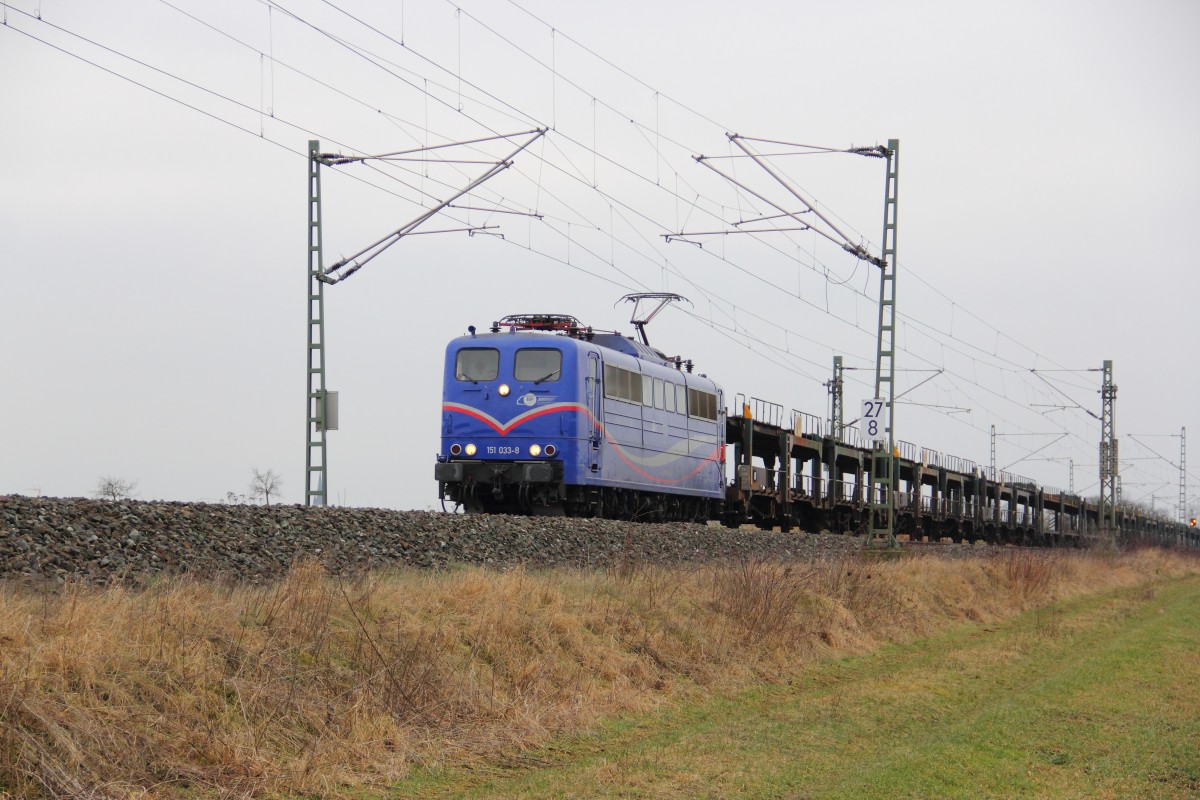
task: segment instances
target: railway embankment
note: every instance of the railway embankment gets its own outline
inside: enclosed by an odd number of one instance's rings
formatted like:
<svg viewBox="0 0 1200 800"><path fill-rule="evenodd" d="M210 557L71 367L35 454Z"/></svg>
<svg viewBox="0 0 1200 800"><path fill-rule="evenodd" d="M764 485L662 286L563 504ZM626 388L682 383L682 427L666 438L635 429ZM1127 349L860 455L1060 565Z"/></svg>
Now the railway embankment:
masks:
<svg viewBox="0 0 1200 800"><path fill-rule="evenodd" d="M1032 609L1017 640L962 663L956 651L918 658L917 676L942 666L958 671L963 694L971 700L982 675L997 676L995 691L1046 683L1035 671L1005 680L1015 657L1077 638L1080 627L1061 602L1116 591L1115 626L1125 621L1124 597L1153 619L1155 596L1198 572L1194 553L1147 548L1096 552L957 546L922 550L961 557L869 558L853 552L860 540L844 537L566 519L468 516L378 510L153 503L2 497L0 506L0 738L0 799L86 797L98 800L258 796L419 797L468 795L488 776L622 746L603 737L638 715L701 703L704 716L758 687L804 687L806 669L957 628L966 646L993 640L999 623ZM911 707L908 681L838 724L837 735L860 729L868 749L881 723L954 719L940 681L928 702ZM775 719L771 730L751 734L757 753L773 749L772 736L811 741L807 722ZM643 779L620 771L593 783L619 789ZM714 794L703 782L670 788L663 796ZM884 728L889 740L927 740L917 728ZM690 763L674 754L664 767L670 776L694 774ZM1000 696L995 724L1004 735L1014 704ZM1195 696L1167 698L1189 720ZM1040 747L1058 734L1037 730L1028 737ZM1194 758L1165 765L1190 776ZM1124 727L1128 719L1115 712L1103 729ZM1052 663L1080 664L1068 647ZM823 714L800 693L796 705ZM453 569L371 569L408 565Z"/></svg>
<svg viewBox="0 0 1200 800"><path fill-rule="evenodd" d="M590 519L467 515L422 511L280 505L269 506L0 496L0 578L61 581L71 578L99 584L116 578L136 582L162 574L191 574L201 577L224 576L238 580L261 581L282 577L298 558L316 558L330 573L345 574L392 566L435 568L453 564L547 567L560 566L604 568L624 560L669 564L743 558L808 558L858 545L852 537L738 530L698 524L644 524Z"/></svg>

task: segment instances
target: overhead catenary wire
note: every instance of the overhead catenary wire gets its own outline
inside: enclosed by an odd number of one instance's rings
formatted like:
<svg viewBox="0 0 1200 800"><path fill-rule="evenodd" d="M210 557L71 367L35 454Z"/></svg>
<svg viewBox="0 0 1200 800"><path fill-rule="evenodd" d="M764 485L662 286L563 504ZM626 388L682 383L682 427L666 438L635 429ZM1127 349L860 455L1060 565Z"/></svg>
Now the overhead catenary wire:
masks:
<svg viewBox="0 0 1200 800"><path fill-rule="evenodd" d="M327 5L332 5L330 6L337 7L330 3L326 2ZM377 29L373 27L370 29L378 31L377 30L379 29ZM581 175L582 173L582 171L578 171L580 172ZM494 98L494 94L489 96L493 96ZM430 63L435 63L433 62L432 62ZM579 177L578 175L577 177ZM917 322L919 322L918 320Z"/></svg>
<svg viewBox="0 0 1200 800"><path fill-rule="evenodd" d="M307 153L301 152L271 138L219 115L190 103L45 40L18 28L7 26L6 27L78 60L166 99L262 140L266 141L291 153L307 158ZM183 84L243 110L254 112L254 108L248 104L119 51L48 21L39 18L39 22L65 34L165 77ZM272 120L309 136L328 139L317 132L278 116L273 116ZM16 12L32 18L32 14L13 8ZM416 185L404 183L408 188L417 189Z"/></svg>
<svg viewBox="0 0 1200 800"><path fill-rule="evenodd" d="M800 333L796 331L790 331L789 327L784 326L782 329L783 331L788 332L802 336L804 335ZM865 330L859 326L853 324L852 327L865 332ZM744 311L746 309L739 309L737 305L733 304L731 307L740 311ZM921 320L913 320L914 324L924 324ZM739 331L742 335L746 335L747 331L743 328ZM733 264L733 261L729 259L724 259L729 263ZM596 152L594 146L592 149L593 155ZM249 132L253 135L258 135L248 130L245 132ZM678 196L678 192L676 192L676 196ZM979 382L976 382L977 387ZM578 176L581 177L587 177L585 176ZM823 311L822 313L828 313ZM1010 397L1005 399L1011 399ZM290 149L288 148L285 147L285 149ZM321 138L326 138L325 136ZM294 150L290 152L295 152ZM825 346L828 347L828 345ZM207 113L209 112L204 112ZM835 316L837 315L832 315Z"/></svg>
<svg viewBox="0 0 1200 800"><path fill-rule="evenodd" d="M330 5L332 5L331 3Z"/></svg>

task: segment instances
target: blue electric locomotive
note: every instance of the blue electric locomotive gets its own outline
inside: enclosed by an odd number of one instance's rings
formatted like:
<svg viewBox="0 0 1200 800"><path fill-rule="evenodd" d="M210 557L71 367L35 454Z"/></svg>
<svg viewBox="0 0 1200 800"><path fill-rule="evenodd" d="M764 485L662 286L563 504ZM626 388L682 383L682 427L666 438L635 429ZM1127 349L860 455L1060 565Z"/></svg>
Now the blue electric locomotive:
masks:
<svg viewBox="0 0 1200 800"><path fill-rule="evenodd" d="M452 339L446 350L442 415L442 444L435 471L441 497L474 512L557 514L655 520L705 520L717 513L724 496L725 420L723 391L715 382L641 342L612 333L593 332L571 317L560 315L520 315L495 323L489 332Z"/></svg>

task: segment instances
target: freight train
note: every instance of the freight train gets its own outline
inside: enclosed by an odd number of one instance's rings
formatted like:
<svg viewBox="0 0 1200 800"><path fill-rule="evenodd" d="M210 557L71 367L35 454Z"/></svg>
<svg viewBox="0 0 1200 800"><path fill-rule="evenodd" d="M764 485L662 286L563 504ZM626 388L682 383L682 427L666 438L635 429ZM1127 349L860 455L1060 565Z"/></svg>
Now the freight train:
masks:
<svg viewBox="0 0 1200 800"><path fill-rule="evenodd" d="M681 358L668 356L641 340L584 326L575 317L559 314L524 314L505 317L485 332L470 331L448 343L444 363L441 444L434 470L441 498L472 512L587 516L649 521L719 521L731 528L749 524L768 529L861 533L872 527L871 494L887 487L871 480L874 449L851 428L825 432L818 417L738 394L729 415L723 387ZM893 498L895 532L912 540L943 540L1040 545L1079 545L1115 532L1103 530L1097 504L1017 476L980 468L973 462L899 441L894 462ZM1117 536L1200 547L1200 530L1151 515L1118 511ZM726 444L734 448L733 480L727 481Z"/></svg>

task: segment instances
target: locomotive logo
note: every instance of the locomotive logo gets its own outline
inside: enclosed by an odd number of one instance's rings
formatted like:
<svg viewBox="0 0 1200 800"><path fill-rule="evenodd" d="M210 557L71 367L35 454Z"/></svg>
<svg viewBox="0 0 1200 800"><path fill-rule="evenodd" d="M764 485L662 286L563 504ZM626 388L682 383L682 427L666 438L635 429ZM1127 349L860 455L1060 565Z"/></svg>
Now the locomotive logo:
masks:
<svg viewBox="0 0 1200 800"><path fill-rule="evenodd" d="M529 392L517 398L515 402L519 405L532 408L539 403L552 403L556 398L555 396L539 395Z"/></svg>

